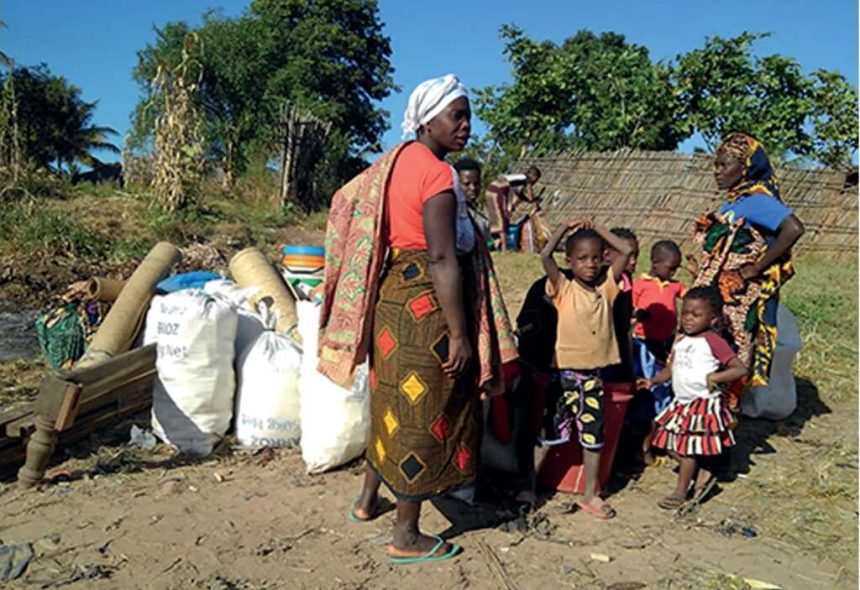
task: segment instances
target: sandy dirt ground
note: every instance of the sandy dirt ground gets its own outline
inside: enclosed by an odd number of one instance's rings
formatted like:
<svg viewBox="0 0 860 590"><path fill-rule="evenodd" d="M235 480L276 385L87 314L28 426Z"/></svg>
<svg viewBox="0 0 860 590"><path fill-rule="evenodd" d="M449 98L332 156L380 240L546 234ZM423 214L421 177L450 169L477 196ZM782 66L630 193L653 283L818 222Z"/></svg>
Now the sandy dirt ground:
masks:
<svg viewBox="0 0 860 590"><path fill-rule="evenodd" d="M162 446L148 452L128 446L130 422L59 453L48 474L54 479L33 490L22 491L9 483L0 483L0 544L32 543L36 554L23 576L5 587L17 589L66 588L73 590L139 588L169 589L388 588L403 590L568 588L606 590L669 589L748 589L762 581L786 589L818 590L857 587L857 406L853 392L831 402L808 381L800 381L798 411L780 424L749 420L742 423L734 465L741 474L733 481L722 482L716 494L694 512L682 515L659 510L655 502L672 488L675 477L669 464L649 469L636 478L619 482L611 499L620 516L606 523L571 509L576 497L556 495L531 517L510 523L517 513L486 488L479 498L496 500L471 506L448 497L426 507L422 525L427 532L443 534L465 548L459 559L441 563L404 566L391 565L385 554L395 516L389 511L370 524L352 524L345 517L360 486L362 466L359 462L319 477L306 475L299 451L225 452L202 461L184 461ZM37 379L12 371L3 389L33 393ZM512 299L510 309L517 310L522 299ZM146 415L136 423L148 426Z"/></svg>
<svg viewBox="0 0 860 590"><path fill-rule="evenodd" d="M800 533L821 536L806 544L768 524L782 510L804 501L787 490L764 494L760 475L788 465L802 466L805 436L811 430L823 445L844 434L855 417L844 411L811 416L793 436L751 434L748 446L765 447L768 452L751 454L754 465L746 476L722 485L719 493L693 513L680 516L657 509L654 502L672 486L674 475L668 465L648 469L611 498L619 517L603 523L582 512L571 512L574 496L557 495L519 527L498 524L514 515L502 504L467 505L449 497L426 507L423 527L451 538L465 548L461 557L450 562L404 566L390 565L385 552L393 521L392 511L367 524L352 524L344 517L361 483L361 464L318 476L306 475L298 450L265 451L255 454L231 453L199 462L184 462L162 446L149 452L127 446L128 423L71 451L71 457L51 469L56 479L36 490L20 491L12 485L0 486L0 538L6 544L33 542L36 555L24 576L8 587L81 589L136 588L272 589L277 588L586 588L624 590L644 588L749 588L748 577L790 589L856 588L856 535L835 539L822 529ZM856 506L845 505L846 519L856 524Z"/></svg>

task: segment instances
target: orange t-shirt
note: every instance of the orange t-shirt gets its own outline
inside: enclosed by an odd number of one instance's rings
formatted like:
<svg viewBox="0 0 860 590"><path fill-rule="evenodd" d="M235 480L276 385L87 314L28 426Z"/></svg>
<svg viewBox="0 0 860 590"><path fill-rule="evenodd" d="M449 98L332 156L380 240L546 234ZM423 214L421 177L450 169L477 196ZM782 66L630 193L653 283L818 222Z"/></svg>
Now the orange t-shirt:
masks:
<svg viewBox="0 0 860 590"><path fill-rule="evenodd" d="M558 285L554 285L550 280L546 281L546 291L558 313L555 367L562 369L599 369L620 363L620 354L615 335L613 305L620 291L618 282L608 277L592 291L584 288L574 279L569 279L563 274L559 273Z"/></svg>
<svg viewBox="0 0 860 590"><path fill-rule="evenodd" d="M431 150L419 142L413 142L402 149L394 165L387 194L387 205L385 217L389 246L413 250L426 250L427 246L424 231L422 214L424 205L428 199L443 192L454 190L452 166L443 161L439 160Z"/></svg>
<svg viewBox="0 0 860 590"><path fill-rule="evenodd" d="M643 273L640 278L633 281L633 305L635 310L647 310L651 316L636 323L634 335L640 338L661 341L667 341L672 338L677 327L678 321L676 307L678 300L682 298L686 291L685 286L680 282L673 280L663 282L658 278Z"/></svg>

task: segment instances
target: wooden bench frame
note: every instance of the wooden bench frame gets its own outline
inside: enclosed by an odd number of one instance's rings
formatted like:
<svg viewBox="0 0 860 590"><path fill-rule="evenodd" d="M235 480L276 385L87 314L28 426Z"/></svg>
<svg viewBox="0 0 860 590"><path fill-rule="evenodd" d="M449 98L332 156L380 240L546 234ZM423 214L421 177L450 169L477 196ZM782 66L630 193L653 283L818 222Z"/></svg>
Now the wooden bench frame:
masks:
<svg viewBox="0 0 860 590"><path fill-rule="evenodd" d="M64 442L79 439L96 429L121 416L137 412L151 406L152 385L156 375L156 345L152 344L116 356L100 363L85 368L51 372L44 377L41 383L34 411L6 424L6 437L28 439L25 464L18 470L18 485L23 488L31 488L42 481L49 461L60 437Z"/></svg>

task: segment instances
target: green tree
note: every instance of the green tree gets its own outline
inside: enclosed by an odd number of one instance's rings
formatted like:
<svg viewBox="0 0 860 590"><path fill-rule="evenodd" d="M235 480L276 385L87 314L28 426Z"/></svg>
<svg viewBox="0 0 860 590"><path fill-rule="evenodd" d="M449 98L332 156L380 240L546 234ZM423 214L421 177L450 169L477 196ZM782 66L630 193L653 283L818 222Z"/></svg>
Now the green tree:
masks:
<svg viewBox="0 0 860 590"><path fill-rule="evenodd" d="M777 54L758 58L753 52L754 43L769 34L745 32L733 38L708 37L702 47L677 56L673 63L651 63L647 49L627 43L621 34L581 31L560 45L532 40L516 27L505 25L501 33L506 42L505 53L512 66L513 83L476 91L477 114L491 126L488 137L510 157L561 149L609 150L624 147L648 149L675 149L680 141L698 134L712 152L724 134L731 130L742 130L759 138L777 162L793 157L839 167L849 166L857 148L857 91L840 73L819 71L807 76L795 59Z"/></svg>
<svg viewBox="0 0 860 590"><path fill-rule="evenodd" d="M673 77L684 115L679 124L684 133L699 133L710 150L714 150L725 133L732 130L742 130L760 139L774 158L780 161L789 151L802 156L810 154L813 148L808 122L815 109L812 80L803 74L799 65L794 59L778 55L760 58L751 54L754 41L767 37L768 33L745 33L726 39L717 36L706 39L704 46L677 57L673 70Z"/></svg>
<svg viewBox="0 0 860 590"><path fill-rule="evenodd" d="M299 107L315 110L317 115L332 121L334 128L346 133L356 149L377 149L380 136L387 128L387 112L374 106L374 101L382 100L394 89L390 39L383 34L383 25L378 16L378 6L376 0L329 0L325 2L310 0L253 0L251 12L262 24L264 48L269 66L273 68L267 86L269 95L296 103Z"/></svg>
<svg viewBox="0 0 860 590"><path fill-rule="evenodd" d="M120 154L120 149L109 139L119 134L113 129L106 126L93 125L94 113L97 102L80 102L74 113L66 122L62 135L58 140L60 148L58 155L58 161L63 162L70 168L75 165L80 164L91 167L95 167L105 164L95 156L93 152L106 152L116 155Z"/></svg>
<svg viewBox="0 0 860 590"><path fill-rule="evenodd" d="M628 43L622 35L610 32L597 35L584 29L559 45L546 41L540 42L530 39L516 26L504 25L500 34L506 42L505 54L512 67L513 83L476 90L477 114L491 126L490 136L508 150L515 149L521 151L571 149L607 150L628 147L648 149L673 149L683 137L674 123L677 107L670 82L669 70L665 65L652 62L645 47Z"/></svg>
<svg viewBox="0 0 860 590"><path fill-rule="evenodd" d="M110 137L117 134L113 129L92 124L97 102L87 102L82 99L79 88L69 83L65 78L53 75L45 64L34 67L16 67L8 73L0 75L0 83L5 84L7 76L11 76L14 84L17 106L16 120L18 126L20 146L23 158L43 167L63 171L75 164L94 166L102 163L93 153L101 151L119 153L118 148L110 142Z"/></svg>
<svg viewBox="0 0 860 590"><path fill-rule="evenodd" d="M816 159L829 167L846 169L852 167L853 158L857 151L858 123L858 101L856 89L839 73L822 70L813 73L814 85L812 92L814 104L813 123L813 153Z"/></svg>
<svg viewBox="0 0 860 590"><path fill-rule="evenodd" d="M332 123L334 136L331 143L338 153L332 164L336 170L353 155L368 149L378 149L379 138L386 127L386 113L375 106L375 102L387 96L393 88L390 40L383 35L375 0L332 0L326 3L307 0L257 0L241 17L229 19L212 12L206 14L197 32L206 51L201 58L203 72L199 98L204 115L204 129L209 157L218 160L229 177L242 172L248 162L260 151L272 153L279 132L277 112L281 104L292 103ZM154 118L159 106L151 101L151 81L159 63L175 62L181 50L182 41L192 29L185 23L172 23L157 31L156 42L139 52L133 75L143 90L143 96L135 112L133 142L136 147L146 146L151 136Z"/></svg>

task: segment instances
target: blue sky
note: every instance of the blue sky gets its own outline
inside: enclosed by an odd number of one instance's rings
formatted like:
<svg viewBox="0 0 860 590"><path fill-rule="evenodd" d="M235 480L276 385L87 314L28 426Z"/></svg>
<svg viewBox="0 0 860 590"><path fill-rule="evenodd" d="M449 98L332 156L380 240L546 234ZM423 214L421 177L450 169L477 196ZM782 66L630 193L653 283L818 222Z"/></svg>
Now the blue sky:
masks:
<svg viewBox="0 0 860 590"><path fill-rule="evenodd" d="M773 32L773 37L759 41L755 49L759 55L779 53L796 58L807 73L821 68L839 71L856 85L858 67L857 0L725 0L717 3L698 0L602 0L598 2L575 0L465 0L425 2L414 0L380 0L380 14L393 47L394 77L401 90L381 103L389 113L390 129L383 139L387 148L399 140L399 124L410 90L423 79L454 71L472 88L508 81L509 67L504 60L498 32L501 23L516 23L531 37L559 42L581 29L621 32L631 42L648 46L653 59L668 59L701 45L707 35L733 36L745 30ZM137 51L155 38L152 28L178 19L196 23L207 8L222 8L225 16L239 15L250 2L241 0L0 0L0 17L9 28L0 30L0 48L22 65L46 62L54 73L64 76L82 89L85 100L99 100L96 124L111 126L124 134L129 125L129 116L138 98L138 90L131 77ZM691 149L695 141L685 143L681 149Z"/></svg>

